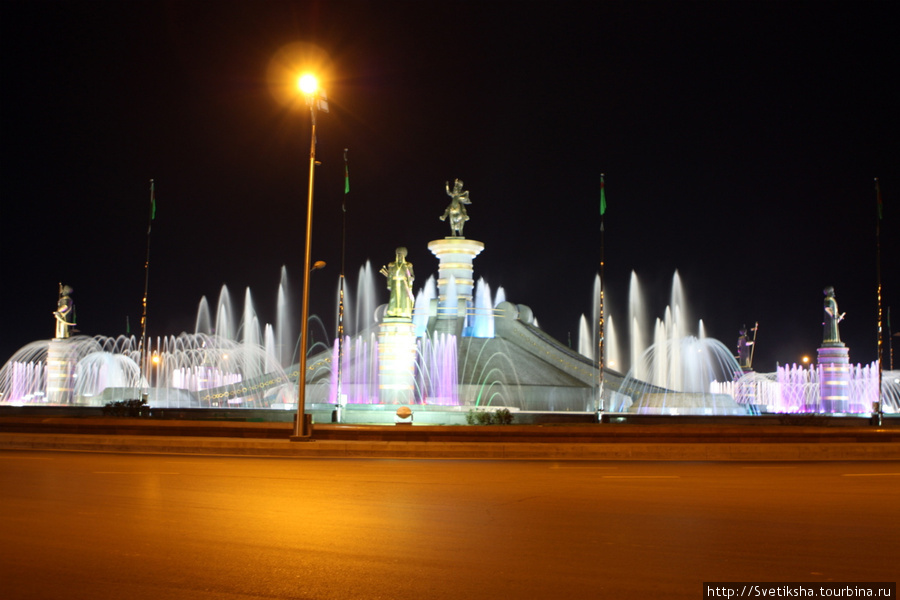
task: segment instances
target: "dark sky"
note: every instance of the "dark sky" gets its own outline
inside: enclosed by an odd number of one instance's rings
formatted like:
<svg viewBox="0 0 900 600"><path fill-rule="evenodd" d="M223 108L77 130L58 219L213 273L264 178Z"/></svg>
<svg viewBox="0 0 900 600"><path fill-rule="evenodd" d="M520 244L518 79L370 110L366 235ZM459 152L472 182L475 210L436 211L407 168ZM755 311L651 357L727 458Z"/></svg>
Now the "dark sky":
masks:
<svg viewBox="0 0 900 600"><path fill-rule="evenodd" d="M575 340L579 316L591 310L593 279L599 268L599 179L605 172L607 199L605 247L608 304L620 328L624 328L629 274L635 270L651 303L650 315L661 317L674 271L680 271L692 320L703 319L708 334L733 347L739 326L759 320L758 371L814 353L821 338L822 287L835 285L852 362L868 362L876 357L876 230L874 177L880 177L883 196L882 261L885 307L892 305L900 325L898 73L900 11L896 2L665 2L8 2L0 4L2 163L0 363L28 341L52 337L58 282L73 286L80 332L115 336L140 322L150 178L155 178L158 209L151 240L149 333L162 336L191 330L201 295L214 302L223 283L239 299L248 285L263 319L272 321L281 265L300 289L309 144L309 112L280 104L271 91L269 64L292 42L314 42L330 56L329 113L319 117L313 256L329 264L313 278L312 308L333 328L332 299L339 271L344 148L349 148L351 180L346 261L351 282L367 258L376 268L392 259L395 246L407 246L420 283L438 267L426 244L450 233L438 219L448 202L443 182L461 177L472 198L465 235L486 243L475 270L510 300L531 306L544 329L562 341Z"/></svg>

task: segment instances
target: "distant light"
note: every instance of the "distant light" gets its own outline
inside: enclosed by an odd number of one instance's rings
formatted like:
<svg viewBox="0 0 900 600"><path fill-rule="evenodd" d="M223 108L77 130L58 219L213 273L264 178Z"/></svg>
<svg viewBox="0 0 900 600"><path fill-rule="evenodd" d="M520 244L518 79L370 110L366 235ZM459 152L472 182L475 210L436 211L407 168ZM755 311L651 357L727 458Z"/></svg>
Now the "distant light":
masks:
<svg viewBox="0 0 900 600"><path fill-rule="evenodd" d="M298 89L305 95L313 95L319 88L318 80L314 74L306 73L299 77L297 84Z"/></svg>
<svg viewBox="0 0 900 600"><path fill-rule="evenodd" d="M805 355L801 359L804 364L808 364L810 361L810 357Z"/></svg>

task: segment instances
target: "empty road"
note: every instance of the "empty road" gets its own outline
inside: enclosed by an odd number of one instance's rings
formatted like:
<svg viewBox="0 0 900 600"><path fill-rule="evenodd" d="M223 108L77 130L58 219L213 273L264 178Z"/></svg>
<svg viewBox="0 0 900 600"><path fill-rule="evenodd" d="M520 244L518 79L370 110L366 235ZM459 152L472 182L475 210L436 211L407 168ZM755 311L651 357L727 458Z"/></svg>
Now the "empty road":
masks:
<svg viewBox="0 0 900 600"><path fill-rule="evenodd" d="M0 456L0 596L10 599L64 598L149 600L176 599L463 599L700 598L703 581L896 581L900 550L900 462L755 463L694 463L296 459L126 455L53 452L1 451Z"/></svg>

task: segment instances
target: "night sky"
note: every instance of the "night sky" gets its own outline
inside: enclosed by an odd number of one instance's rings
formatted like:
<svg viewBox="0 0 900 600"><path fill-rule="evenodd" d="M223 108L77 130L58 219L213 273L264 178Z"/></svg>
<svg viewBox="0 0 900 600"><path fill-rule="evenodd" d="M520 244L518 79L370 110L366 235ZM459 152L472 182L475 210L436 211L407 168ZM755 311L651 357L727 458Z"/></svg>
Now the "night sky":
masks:
<svg viewBox="0 0 900 600"><path fill-rule="evenodd" d="M248 285L263 321L272 321L281 266L286 265L298 300L303 257L310 123L307 108L279 103L274 74L288 44L313 42L329 56L329 114L319 114L313 257L329 264L313 275L311 308L334 330L333 299L340 268L343 149L349 148L351 193L347 199L347 273L351 286L366 259L378 270L402 244L416 268L417 289L438 267L426 244L451 233L438 219L449 201L443 184L460 177L472 196L465 236L486 243L475 263L476 276L505 289L507 300L531 306L541 326L560 341L576 340L579 317L589 312L600 255L599 174L606 175L605 251L608 307L623 335L630 273L635 270L651 303L650 316L662 316L674 271L681 273L691 320L703 319L707 333L733 348L740 326L760 322L755 367L762 372L813 354L822 337L822 288L832 284L845 317L841 331L855 363L876 358L876 177L880 178L884 205L881 240L884 307L894 307L894 330L900 330L900 144L898 76L900 4L893 2L665 2L5 2L0 5L2 160L0 363L29 341L52 338L58 282L73 286L80 333L112 336L139 329L151 177L156 181L157 215L152 227L148 334L158 336L193 330L198 301L205 294L213 304L225 283L239 302ZM377 277L380 302L388 301L382 276Z"/></svg>

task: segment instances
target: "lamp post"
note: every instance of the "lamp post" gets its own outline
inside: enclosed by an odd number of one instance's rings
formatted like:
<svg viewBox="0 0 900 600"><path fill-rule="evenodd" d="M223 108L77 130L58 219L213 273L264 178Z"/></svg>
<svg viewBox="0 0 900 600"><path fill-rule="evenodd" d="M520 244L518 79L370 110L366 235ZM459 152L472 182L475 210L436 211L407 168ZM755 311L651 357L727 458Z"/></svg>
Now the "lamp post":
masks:
<svg viewBox="0 0 900 600"><path fill-rule="evenodd" d="M290 440L297 441L305 441L311 439L311 424L307 422L305 412L309 304L309 294L311 271L310 263L313 208L313 200L316 142L316 117L318 108L327 112L327 105L324 92L319 86L319 82L314 75L307 73L299 78L297 84L310 109L311 121L311 135L309 165L309 180L307 206L304 263L304 279L301 308L301 333L299 357L298 394L297 416L294 433Z"/></svg>

